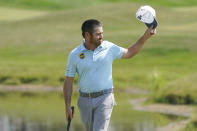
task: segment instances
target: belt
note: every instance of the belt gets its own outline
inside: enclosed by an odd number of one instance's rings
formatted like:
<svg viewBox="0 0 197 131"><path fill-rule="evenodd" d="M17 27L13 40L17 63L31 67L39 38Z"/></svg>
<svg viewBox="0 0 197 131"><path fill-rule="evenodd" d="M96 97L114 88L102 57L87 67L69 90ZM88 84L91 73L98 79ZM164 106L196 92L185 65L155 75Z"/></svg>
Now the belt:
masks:
<svg viewBox="0 0 197 131"><path fill-rule="evenodd" d="M88 93L86 93L79 91L80 92L80 96L85 97L91 98L95 98L102 95L110 93L114 92L113 91L113 90L111 87L110 89L106 89L98 92Z"/></svg>

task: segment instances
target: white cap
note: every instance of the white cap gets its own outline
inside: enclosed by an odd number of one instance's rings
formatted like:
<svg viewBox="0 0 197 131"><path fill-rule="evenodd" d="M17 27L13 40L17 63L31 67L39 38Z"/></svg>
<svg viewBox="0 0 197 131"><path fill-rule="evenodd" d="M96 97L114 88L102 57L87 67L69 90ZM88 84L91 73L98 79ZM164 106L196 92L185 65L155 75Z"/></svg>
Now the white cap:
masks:
<svg viewBox="0 0 197 131"><path fill-rule="evenodd" d="M154 9L150 6L146 5L147 6L141 6L136 13L136 18L145 23L151 23L155 20L153 19L156 18L156 13Z"/></svg>

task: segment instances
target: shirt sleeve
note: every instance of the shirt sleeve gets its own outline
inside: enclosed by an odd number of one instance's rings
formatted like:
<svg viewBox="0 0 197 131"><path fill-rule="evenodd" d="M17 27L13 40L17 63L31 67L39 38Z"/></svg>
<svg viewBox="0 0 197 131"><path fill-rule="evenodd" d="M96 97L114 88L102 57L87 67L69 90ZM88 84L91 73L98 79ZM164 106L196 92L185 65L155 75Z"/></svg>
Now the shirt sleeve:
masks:
<svg viewBox="0 0 197 131"><path fill-rule="evenodd" d="M113 56L113 59L120 59L125 51L126 51L126 49L121 47L114 44L113 44L112 48L111 48Z"/></svg>
<svg viewBox="0 0 197 131"><path fill-rule="evenodd" d="M76 71L76 63L75 65L76 62L74 58L74 55L71 53L70 52L68 59L67 65L66 69L65 76L71 77L75 77Z"/></svg>

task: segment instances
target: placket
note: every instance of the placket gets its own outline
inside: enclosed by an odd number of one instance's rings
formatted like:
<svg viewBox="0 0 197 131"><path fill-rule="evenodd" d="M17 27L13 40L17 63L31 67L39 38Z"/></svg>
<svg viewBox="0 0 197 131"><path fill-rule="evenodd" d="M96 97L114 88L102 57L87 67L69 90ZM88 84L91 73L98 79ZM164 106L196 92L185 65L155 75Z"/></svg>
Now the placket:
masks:
<svg viewBox="0 0 197 131"><path fill-rule="evenodd" d="M97 55L96 50L94 50L93 53L93 62L97 61L96 60L96 53Z"/></svg>
<svg viewBox="0 0 197 131"><path fill-rule="evenodd" d="M93 52L93 61L95 62L97 60L98 54L100 50L100 48L96 48Z"/></svg>

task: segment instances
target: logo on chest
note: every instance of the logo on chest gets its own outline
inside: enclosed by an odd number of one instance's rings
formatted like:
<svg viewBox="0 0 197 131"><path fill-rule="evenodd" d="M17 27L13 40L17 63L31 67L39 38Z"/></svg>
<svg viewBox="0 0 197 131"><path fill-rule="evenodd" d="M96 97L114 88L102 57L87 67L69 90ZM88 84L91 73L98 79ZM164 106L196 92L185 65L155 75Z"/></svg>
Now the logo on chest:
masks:
<svg viewBox="0 0 197 131"><path fill-rule="evenodd" d="M84 53L80 53L79 56L80 59L84 59L85 58L85 54Z"/></svg>

